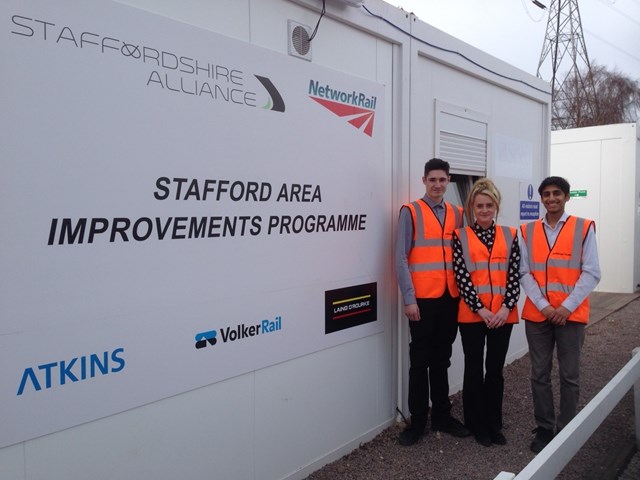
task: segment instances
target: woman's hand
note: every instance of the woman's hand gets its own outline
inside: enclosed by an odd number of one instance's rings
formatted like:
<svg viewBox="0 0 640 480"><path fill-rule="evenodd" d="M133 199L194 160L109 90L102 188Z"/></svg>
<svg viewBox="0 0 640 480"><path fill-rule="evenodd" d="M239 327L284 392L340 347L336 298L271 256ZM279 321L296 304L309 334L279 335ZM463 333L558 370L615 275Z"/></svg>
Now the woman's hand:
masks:
<svg viewBox="0 0 640 480"><path fill-rule="evenodd" d="M506 323L509 313L508 307L502 306L497 313L493 315L493 319L492 323L487 325L490 328L498 328L502 326Z"/></svg>
<svg viewBox="0 0 640 480"><path fill-rule="evenodd" d="M493 313L489 310L487 308L483 307L484 308L479 309L477 313L482 319L486 325L490 328L493 328L490 326L492 322L494 317Z"/></svg>

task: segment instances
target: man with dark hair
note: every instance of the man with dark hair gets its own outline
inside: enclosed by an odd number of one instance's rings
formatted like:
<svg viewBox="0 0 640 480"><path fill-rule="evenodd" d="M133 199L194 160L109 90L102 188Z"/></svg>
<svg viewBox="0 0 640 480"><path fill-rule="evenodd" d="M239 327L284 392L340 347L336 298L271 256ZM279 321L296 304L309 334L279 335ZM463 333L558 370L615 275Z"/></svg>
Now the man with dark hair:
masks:
<svg viewBox="0 0 640 480"><path fill-rule="evenodd" d="M521 226L523 241L520 272L522 288L527 297L522 313L524 320L531 362L531 382L535 419L537 426L530 449L538 454L552 439L554 435L567 425L576 414L579 396L579 366L581 349L584 342L584 330L589 318L589 303L588 296L598 283L601 277L595 235L595 225L593 221L568 215L565 211L566 202L570 200L570 186L566 179L559 177L548 177L540 184L539 191L542 203L546 210L544 218ZM557 417L554 408L551 375L554 346L557 351L560 381L560 407Z"/></svg>
<svg viewBox="0 0 640 480"><path fill-rule="evenodd" d="M411 415L410 425L400 434L399 443L405 446L416 444L425 431L431 398L431 429L462 437L470 435L470 431L451 415L451 403L449 399L448 369L452 352L452 346L457 334L457 319L459 296L453 271L451 241L453 231L463 225L463 212L461 207L454 206L444 201L444 195L450 180L448 162L435 158L426 162L422 179L426 192L422 198L403 206L400 212L396 245L396 267L399 286L403 297L405 314L409 320L411 339L409 350L410 359L408 404Z"/></svg>
<svg viewBox="0 0 640 480"><path fill-rule="evenodd" d="M556 176L551 176L544 179L541 183L538 189L538 192L542 198L542 195L544 190L549 186L555 186L559 188L565 196L570 196L570 185L568 181L562 177Z"/></svg>

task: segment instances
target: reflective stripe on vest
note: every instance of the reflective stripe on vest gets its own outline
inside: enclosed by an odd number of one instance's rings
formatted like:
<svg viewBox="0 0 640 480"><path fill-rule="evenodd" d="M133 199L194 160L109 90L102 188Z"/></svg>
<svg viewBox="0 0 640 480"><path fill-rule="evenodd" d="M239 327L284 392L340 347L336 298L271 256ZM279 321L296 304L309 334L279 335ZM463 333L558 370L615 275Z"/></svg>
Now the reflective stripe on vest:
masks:
<svg viewBox="0 0 640 480"><path fill-rule="evenodd" d="M554 308L558 308L562 303L572 292L581 273L582 261L582 246L589 229L593 222L579 217L569 216L560 230L553 248L549 249L549 245L542 221L540 220L521 226L522 235L525 241L529 260L529 269L544 296ZM587 323L589 316L589 302L588 297L569 315L568 319L576 322ZM525 319L533 321L545 321L544 316L527 297L522 315Z"/></svg>
<svg viewBox="0 0 640 480"><path fill-rule="evenodd" d="M509 265L516 229L511 227L496 226L494 242L490 253L488 248L477 236L470 226L456 231L461 243L463 254L463 259L469 273L476 292L484 307L496 314L502 306L506 292ZM458 322L465 323L482 322L482 318L476 313L463 301L459 305ZM518 311L517 306L509 312L507 323L518 323Z"/></svg>
<svg viewBox="0 0 640 480"><path fill-rule="evenodd" d="M457 297L458 293L453 272L451 242L452 232L457 228L461 227L463 219L462 208L445 203L445 209L444 228L440 223L432 209L422 199L405 205L411 213L414 227L414 234L411 251L408 260L408 266L415 292L416 298L437 298L443 295L447 287L452 297Z"/></svg>

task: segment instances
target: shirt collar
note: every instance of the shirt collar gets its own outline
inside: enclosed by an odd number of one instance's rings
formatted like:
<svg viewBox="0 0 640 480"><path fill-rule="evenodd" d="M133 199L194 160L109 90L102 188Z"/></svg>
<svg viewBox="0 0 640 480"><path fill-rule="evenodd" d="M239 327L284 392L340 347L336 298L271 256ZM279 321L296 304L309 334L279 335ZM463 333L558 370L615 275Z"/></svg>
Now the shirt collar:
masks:
<svg viewBox="0 0 640 480"><path fill-rule="evenodd" d="M556 225L556 227L560 225L564 224L569 216L565 210ZM554 228L547 222L546 217L546 213L542 218L542 223L548 227L550 228Z"/></svg>
<svg viewBox="0 0 640 480"><path fill-rule="evenodd" d="M445 207L445 203L443 198L440 203L436 202L429 197L429 196L425 194L423 198L423 199L432 209L438 206L443 208L444 209Z"/></svg>

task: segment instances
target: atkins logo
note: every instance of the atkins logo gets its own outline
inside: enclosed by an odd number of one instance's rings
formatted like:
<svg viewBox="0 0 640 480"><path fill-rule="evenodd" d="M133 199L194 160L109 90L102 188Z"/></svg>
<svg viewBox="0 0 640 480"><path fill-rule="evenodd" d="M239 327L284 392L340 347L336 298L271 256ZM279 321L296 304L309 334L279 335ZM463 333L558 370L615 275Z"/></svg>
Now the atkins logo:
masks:
<svg viewBox="0 0 640 480"><path fill-rule="evenodd" d="M371 137L373 132L375 112L377 97L354 91L348 92L338 90L333 88L329 84L321 85L318 81L310 80L309 89L308 93L310 98L340 117L347 117L349 123Z"/></svg>

